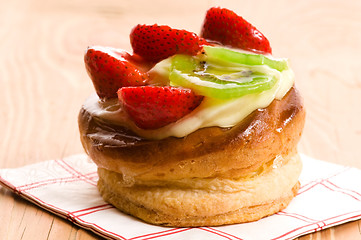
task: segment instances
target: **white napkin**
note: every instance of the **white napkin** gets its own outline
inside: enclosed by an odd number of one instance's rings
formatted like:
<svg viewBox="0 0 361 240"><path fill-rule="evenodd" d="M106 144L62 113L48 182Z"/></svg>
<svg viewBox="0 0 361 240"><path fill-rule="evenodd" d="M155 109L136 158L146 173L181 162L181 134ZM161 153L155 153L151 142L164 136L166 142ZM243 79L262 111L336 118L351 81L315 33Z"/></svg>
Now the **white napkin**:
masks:
<svg viewBox="0 0 361 240"><path fill-rule="evenodd" d="M304 167L300 178L301 186L298 194L286 209L278 213L255 222L217 227L183 228L175 228L161 227L147 224L137 219L124 214L102 200L96 188L97 176L95 164L88 160L86 155L82 154L68 157L64 159L57 159L30 165L15 169L0 169L0 183L26 199L51 212L67 219L79 226L92 231L103 237L111 239L132 239L136 240L155 239L232 239L291 239L302 235L361 218L361 170L316 160L304 155L301 156Z"/></svg>

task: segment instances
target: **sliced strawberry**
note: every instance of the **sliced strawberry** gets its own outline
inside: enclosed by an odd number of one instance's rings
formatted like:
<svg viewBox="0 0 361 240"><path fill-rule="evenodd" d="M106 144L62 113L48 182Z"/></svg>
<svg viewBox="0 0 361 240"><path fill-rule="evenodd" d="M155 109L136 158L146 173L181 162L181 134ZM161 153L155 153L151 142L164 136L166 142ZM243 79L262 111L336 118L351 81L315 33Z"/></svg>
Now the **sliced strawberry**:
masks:
<svg viewBox="0 0 361 240"><path fill-rule="evenodd" d="M138 127L145 129L156 129L178 120L191 112L201 103L203 96L196 95L192 90L167 86L166 87L146 86L142 86L140 87L123 87L118 90L118 96L123 105L124 110L128 113L129 117L133 120Z"/></svg>
<svg viewBox="0 0 361 240"><path fill-rule="evenodd" d="M232 11L224 8L214 7L208 10L203 25L201 33L201 37L206 38L204 39L215 41L227 46L252 51L259 53L267 53L271 54L272 52L269 42L265 36L252 25Z"/></svg>
<svg viewBox="0 0 361 240"><path fill-rule="evenodd" d="M175 54L184 54L195 55L202 50L202 45L207 44L205 40L199 37L194 33L184 30L172 29L171 27L164 25L159 25L156 24L152 25L137 25L132 31L130 35L130 40L134 53L138 54L144 58L150 61L157 62L161 60L165 59Z"/></svg>
<svg viewBox="0 0 361 240"><path fill-rule="evenodd" d="M86 69L93 82L94 87L97 93L100 98L112 98L117 97L117 91L120 87L129 86L136 86L145 85L147 81L147 74L136 64L140 64L139 57L133 57L125 51L106 47L94 46L96 47L89 47L86 52L84 58Z"/></svg>

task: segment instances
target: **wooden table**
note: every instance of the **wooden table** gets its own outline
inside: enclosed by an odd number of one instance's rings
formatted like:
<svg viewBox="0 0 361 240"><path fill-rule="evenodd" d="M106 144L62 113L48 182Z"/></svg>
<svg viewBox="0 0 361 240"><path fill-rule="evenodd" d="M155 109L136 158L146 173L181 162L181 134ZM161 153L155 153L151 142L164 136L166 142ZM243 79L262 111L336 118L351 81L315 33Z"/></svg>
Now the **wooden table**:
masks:
<svg viewBox="0 0 361 240"><path fill-rule="evenodd" d="M211 1L176 1L74 0L54 1L36 0L0 0L0 93L1 99L0 116L0 168L11 168L82 152L77 125L77 113L83 101L94 89L83 67L83 52L88 45L107 45L130 50L129 33L132 27L139 23L160 23L199 32L205 11L215 5L231 8L257 26L270 40L275 56L290 58L296 77L297 86L303 94L307 112L307 121L300 147L301 152L322 160L361 168L361 38L361 1L356 0L322 1L265 1ZM25 201L0 186L0 239L97 239L98 237ZM302 237L299 239L361 239L360 220Z"/></svg>

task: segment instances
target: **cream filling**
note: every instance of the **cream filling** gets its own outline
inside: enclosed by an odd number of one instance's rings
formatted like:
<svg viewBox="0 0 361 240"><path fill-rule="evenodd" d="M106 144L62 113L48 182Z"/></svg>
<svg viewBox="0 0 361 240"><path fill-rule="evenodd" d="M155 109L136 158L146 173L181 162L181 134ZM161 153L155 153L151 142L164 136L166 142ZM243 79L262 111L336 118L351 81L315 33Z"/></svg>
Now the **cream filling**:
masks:
<svg viewBox="0 0 361 240"><path fill-rule="evenodd" d="M201 128L214 126L225 127L232 127L241 121L256 109L265 108L275 99L282 99L292 86L294 82L294 75L292 70L290 69L279 72L275 70L269 69L270 73L274 75L279 79L272 89L256 94L251 94L235 99L225 100L210 98L205 98L197 108L189 114L176 122L167 125L161 128L153 130L146 130L138 128L127 116L121 107L117 99L111 99L104 102L100 100L96 94L92 94L83 104L83 108L89 112L92 116L111 123L127 127L140 136L149 139L163 139L171 136L178 137L183 137Z"/></svg>

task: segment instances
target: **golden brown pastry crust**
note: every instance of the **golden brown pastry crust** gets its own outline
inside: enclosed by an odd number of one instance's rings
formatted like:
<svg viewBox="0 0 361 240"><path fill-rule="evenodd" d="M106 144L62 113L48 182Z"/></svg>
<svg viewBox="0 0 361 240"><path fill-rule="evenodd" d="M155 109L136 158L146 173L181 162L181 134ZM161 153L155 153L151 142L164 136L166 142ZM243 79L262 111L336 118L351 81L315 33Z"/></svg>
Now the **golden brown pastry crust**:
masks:
<svg viewBox="0 0 361 240"><path fill-rule="evenodd" d="M285 209L297 193L299 188L299 182L289 191L277 199L267 202L263 204L244 207L231 212L217 215L200 217L195 216L181 217L177 217L162 212L158 212L140 205L128 200L121 195L119 195L107 189L103 182L99 181L98 186L102 196L106 201L110 203L123 212L129 214L149 223L157 225L176 227L188 227L211 226L217 226L248 222L255 221L273 214Z"/></svg>
<svg viewBox="0 0 361 240"><path fill-rule="evenodd" d="M189 179L192 184L168 181L163 185L158 186L154 185L150 186L135 181L132 186L124 186L121 174L98 168L99 179L98 187L103 198L122 211L150 223L160 225L178 227L213 226L254 221L284 209L296 194L299 188L298 177L303 166L297 154L289 159L284 159L284 165L268 169L255 176L237 180L223 181L218 178L210 179Z"/></svg>
<svg viewBox="0 0 361 240"><path fill-rule="evenodd" d="M202 217L197 217L193 216L184 218L176 217L166 214L157 212L134 203L113 192L108 191L100 180L99 186L102 197L123 212L129 214L149 223L157 225L177 227L188 227L211 226L217 226L248 222L255 221L273 214L285 209L297 193L299 188L299 182L289 191L279 198L263 204L245 207L228 213L218 215Z"/></svg>
<svg viewBox="0 0 361 240"><path fill-rule="evenodd" d="M139 180L149 181L154 180L165 180L191 178L208 178L212 177L231 178L240 178L256 170L279 155L287 157L297 152L296 147L301 135L304 124L305 114L301 98L297 90L293 87L281 100L274 100L267 108L256 110L245 119L235 126L227 129L216 127L200 129L183 138L170 137L162 140L149 140L139 137L125 128L120 126L111 125L93 117L82 107L79 116L79 126L82 144L85 150L90 157L99 167L132 176Z"/></svg>

